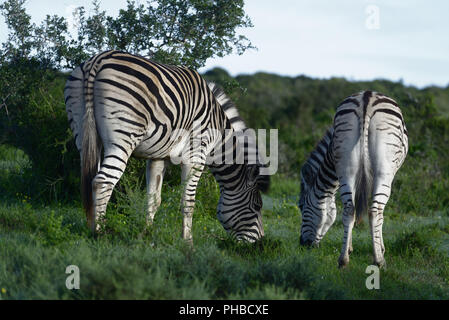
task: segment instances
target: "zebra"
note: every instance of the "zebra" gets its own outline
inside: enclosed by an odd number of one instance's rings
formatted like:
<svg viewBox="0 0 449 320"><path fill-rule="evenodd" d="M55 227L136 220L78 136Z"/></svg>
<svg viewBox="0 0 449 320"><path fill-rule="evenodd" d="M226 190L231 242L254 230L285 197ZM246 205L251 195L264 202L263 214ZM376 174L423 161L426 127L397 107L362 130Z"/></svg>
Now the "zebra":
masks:
<svg viewBox="0 0 449 320"><path fill-rule="evenodd" d="M362 91L343 100L337 108L332 127L328 129L301 169L301 190L298 204L302 214L300 244L318 246L321 240L335 221L337 211L335 201L335 195L338 189L343 205L343 217L344 233L342 250L338 262L339 267L345 267L349 262L349 256L352 252L352 230L355 222L359 223L364 213L369 211L370 230L372 238L374 263L381 268L385 263L384 255L385 249L382 232L384 208L390 196L392 183L395 175L403 163L408 151L408 135L403 116L398 104L392 99L380 93L371 91ZM369 200L371 198L371 206L368 211Z"/></svg>
<svg viewBox="0 0 449 320"><path fill-rule="evenodd" d="M262 204L261 192L266 192L269 185L269 176L260 173L261 161L248 161L248 152L258 147L246 142L244 150L238 149L235 133L244 133L247 129L235 106L220 87L208 82L195 71L185 67L162 64L137 55L119 51L113 50L95 55L75 69L68 78L64 91L68 121L81 157L81 184L83 203L89 228L95 233L99 228L99 222L103 220L112 191L124 172L130 156L147 159L146 178L148 201L147 218L149 225L153 221L155 213L161 202L161 188L167 160L175 155L185 160L180 163L182 169L181 180L183 185L182 208L183 219L182 238L193 245L192 220L195 202L196 189L203 170L207 165L218 183L220 190L220 198L217 208L217 216L226 231L238 240L253 242L262 238L264 234L261 212ZM244 163L224 163L214 160L229 154L233 155L243 153ZM213 153L217 150L226 150L220 155Z"/></svg>

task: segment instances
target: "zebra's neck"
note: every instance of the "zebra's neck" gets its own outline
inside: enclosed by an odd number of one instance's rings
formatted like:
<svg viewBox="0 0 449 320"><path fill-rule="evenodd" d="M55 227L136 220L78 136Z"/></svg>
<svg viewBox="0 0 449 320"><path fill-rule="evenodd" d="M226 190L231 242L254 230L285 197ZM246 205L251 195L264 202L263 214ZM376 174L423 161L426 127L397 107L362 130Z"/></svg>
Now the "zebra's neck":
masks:
<svg viewBox="0 0 449 320"><path fill-rule="evenodd" d="M223 137L217 147L221 149L221 153L216 162L209 165L211 171L218 183L222 193L238 191L244 184L244 177L250 169L249 165L260 166L255 133L252 135L243 120L240 116L236 106L221 87L212 82L208 82L209 87L216 99L224 114L225 131ZM260 184L262 190L269 187L269 179L267 176L259 176Z"/></svg>
<svg viewBox="0 0 449 320"><path fill-rule="evenodd" d="M338 179L335 172L334 160L332 156L331 147L332 139L334 130L331 126L327 131L323 138L317 145L301 169L302 182L301 191L301 198L307 195L309 197L313 196L319 201L325 200L327 198L333 198L338 187Z"/></svg>
<svg viewBox="0 0 449 320"><path fill-rule="evenodd" d="M227 96L222 88L213 82L208 82L209 87L216 99L219 105L220 105L226 116L229 120L232 127L235 131L244 131L247 127L243 120L240 116L236 106L228 96Z"/></svg>
<svg viewBox="0 0 449 320"><path fill-rule="evenodd" d="M228 191L233 192L237 191L245 185L245 176L250 167L259 166L260 161L258 159L256 140L255 136L247 134L248 130L235 130L227 117L225 120L225 129L221 138L210 155L208 166L220 186L220 190L224 192Z"/></svg>

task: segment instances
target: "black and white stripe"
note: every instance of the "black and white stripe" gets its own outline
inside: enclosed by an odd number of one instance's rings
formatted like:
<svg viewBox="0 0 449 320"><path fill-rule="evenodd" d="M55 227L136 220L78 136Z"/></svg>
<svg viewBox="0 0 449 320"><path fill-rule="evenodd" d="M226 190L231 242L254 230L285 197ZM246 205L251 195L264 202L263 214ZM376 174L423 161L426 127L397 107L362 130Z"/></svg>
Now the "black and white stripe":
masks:
<svg viewBox="0 0 449 320"><path fill-rule="evenodd" d="M123 173L130 155L147 159L148 219L150 223L161 201L161 189L166 160L175 156L181 157L182 179L184 190L182 203L183 223L183 238L192 242L192 218L197 185L204 167L208 165L220 185L221 196L217 214L224 227L238 239L253 241L263 236L260 193L268 177L259 175L259 164L244 163L240 164L209 164L208 160L214 157L214 150L219 150L230 144L232 153L236 153L237 145L233 133L246 129L235 107L222 90L213 84L208 84L198 73L187 68L160 64L142 57L118 51L109 51L94 56L72 72L65 87L65 99L69 122L82 160L82 170L83 198L89 226L95 231L97 223L104 215L113 189ZM248 150L238 151L246 154Z"/></svg>
<svg viewBox="0 0 449 320"><path fill-rule="evenodd" d="M221 194L217 210L217 216L220 221L226 230L234 234L234 230L238 229L246 232L246 240L253 241L259 237L255 234L251 235L252 230L263 223L260 218L255 216L255 212L260 212L262 205L262 199L258 190L265 192L269 189L269 175L260 175L259 170L262 166L260 163L261 156L258 152L255 137L247 134L248 130L235 105L224 92L222 88L213 83L208 83L209 86L221 107L224 111L231 124L233 131L232 141L233 147L222 149L221 160L216 164L208 165L220 186ZM222 160L225 158L231 158L236 159L241 158L246 165L235 163L227 163ZM247 137L244 141L244 148L236 141L241 137ZM247 203L251 203L251 208L247 207ZM251 155L258 157L250 159ZM248 192L248 188L253 191Z"/></svg>
<svg viewBox="0 0 449 320"><path fill-rule="evenodd" d="M382 236L383 214L384 208L390 196L392 183L396 173L404 161L408 150L408 140L407 131L401 110L394 100L377 92L365 91L346 98L337 108L333 125L326 133L301 169L301 191L299 205L302 213L301 244L317 245L335 221L336 214L335 195L338 189L343 203L343 221L344 229L343 246L339 261L339 266L345 266L349 261L349 255L352 251L352 230L357 215L357 220L361 219L363 213L368 211L373 242L374 262L381 267L384 263L384 253L385 249ZM368 208L370 198L372 205Z"/></svg>

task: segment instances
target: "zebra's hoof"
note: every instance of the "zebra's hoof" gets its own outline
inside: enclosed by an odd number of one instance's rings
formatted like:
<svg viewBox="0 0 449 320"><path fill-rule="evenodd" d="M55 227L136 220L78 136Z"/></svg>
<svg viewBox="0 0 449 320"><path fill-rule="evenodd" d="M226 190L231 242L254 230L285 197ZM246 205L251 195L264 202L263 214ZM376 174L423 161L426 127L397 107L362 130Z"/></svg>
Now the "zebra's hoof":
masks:
<svg viewBox="0 0 449 320"><path fill-rule="evenodd" d="M194 245L193 247L193 239L191 238L184 238L184 242L186 243L188 247L193 249Z"/></svg>
<svg viewBox="0 0 449 320"><path fill-rule="evenodd" d="M374 265L375 265L382 269L386 269L386 262L384 258L383 258L381 259L380 259L376 261L376 258L374 261Z"/></svg>
<svg viewBox="0 0 449 320"><path fill-rule="evenodd" d="M345 268L349 263L349 255L345 255L344 257L340 257L338 261L338 266L341 270L341 268Z"/></svg>

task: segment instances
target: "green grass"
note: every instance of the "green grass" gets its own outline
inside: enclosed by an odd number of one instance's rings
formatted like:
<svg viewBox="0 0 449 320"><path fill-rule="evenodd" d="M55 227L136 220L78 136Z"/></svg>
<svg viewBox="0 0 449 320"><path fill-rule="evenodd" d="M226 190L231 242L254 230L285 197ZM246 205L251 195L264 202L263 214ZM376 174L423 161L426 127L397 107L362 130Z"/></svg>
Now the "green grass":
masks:
<svg viewBox="0 0 449 320"><path fill-rule="evenodd" d="M169 182L163 185L163 200L151 227L145 224L146 197L140 181L124 178L109 205L103 234L95 238L88 232L81 204L54 202L48 204L27 195L26 190L30 162L23 152L2 145L0 149L0 189L5 191L0 196L0 299L449 299L449 212L434 203L448 181L433 182L425 179L433 174L427 166L416 166L412 158L398 174L391 199L386 208L384 228L387 268L380 271L380 290L368 290L364 284L368 275L365 271L372 261L372 247L367 220L354 230L353 239L354 249L349 266L341 270L336 267L342 242L343 230L340 214L318 249L309 249L299 246L301 216L296 204L299 191L298 179L278 174L272 178L270 192L263 197L264 205L263 218L266 237L256 244L237 243L230 239L216 218L218 188L210 173L205 173L200 182L194 219L194 251L181 240L182 218L180 212L181 188L174 181L179 172L171 171ZM67 275L65 271L68 265L78 265L81 274L80 290L68 290L65 285ZM421 185L415 177L421 177Z"/></svg>
<svg viewBox="0 0 449 320"><path fill-rule="evenodd" d="M384 228L387 268L380 273L380 290L369 290L365 288L366 267L371 264L371 241L366 223L354 230L354 250L349 267L341 270L336 267L343 233L340 215L318 249L307 249L299 246L300 214L294 200L298 190L296 181L275 178L263 212L266 237L257 244L237 243L228 238L215 216L216 190L211 192L210 179L206 174L200 185L201 196L194 217L194 251L181 241L182 218L179 212L180 187L163 186L163 202L152 226L146 227L144 220L145 196L143 191L126 186L126 196L118 193L116 202L110 205L104 234L96 238L89 235L80 205L53 204L45 206L21 194L0 203L0 299L449 299L449 217L443 213L430 214L425 216L390 214L387 207ZM68 265L78 265L81 274L80 290L68 290L65 286L66 277L65 270ZM213 201L204 195L209 193Z"/></svg>

